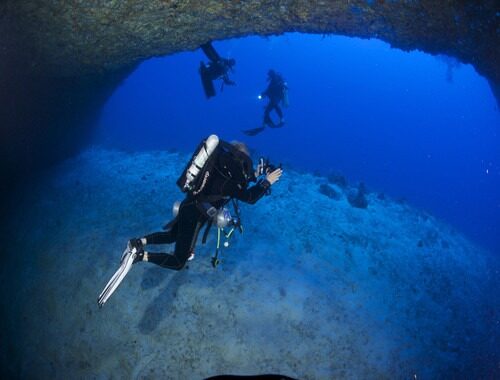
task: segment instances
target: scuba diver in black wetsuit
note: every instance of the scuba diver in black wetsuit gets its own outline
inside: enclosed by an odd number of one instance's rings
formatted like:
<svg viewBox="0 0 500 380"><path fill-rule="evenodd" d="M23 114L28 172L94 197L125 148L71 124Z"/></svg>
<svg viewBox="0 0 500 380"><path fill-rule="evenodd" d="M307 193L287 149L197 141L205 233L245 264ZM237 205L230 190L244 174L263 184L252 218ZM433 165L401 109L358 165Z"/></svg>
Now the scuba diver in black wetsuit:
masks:
<svg viewBox="0 0 500 380"><path fill-rule="evenodd" d="M268 77L267 79L269 83L265 91L258 96L259 99L266 97L270 100L266 107L264 113L263 123L261 127L243 131L246 135L253 136L263 131L266 125L272 128L282 127L284 123L283 113L279 103L282 103L284 107L288 107L288 89L287 84L281 75L272 69L268 71ZM280 120L277 124L273 121L270 114L274 109Z"/></svg>
<svg viewBox="0 0 500 380"><path fill-rule="evenodd" d="M154 233L139 239L131 239L130 245L139 251L137 261L148 261L169 269L178 270L182 269L187 261L193 254L198 234L203 225L219 210L233 198L240 200L247 203L254 204L268 192L271 185L278 181L282 173L279 167L252 186L248 188L249 182L257 180L248 151L245 145L241 143L235 143L229 144L219 140L218 149L218 156L203 188L196 191L196 195L189 193L179 206L178 215L167 226L167 231ZM168 244L176 242L174 254L145 252L142 247L149 244Z"/></svg>
<svg viewBox="0 0 500 380"><path fill-rule="evenodd" d="M265 97L269 97L269 102L265 108L263 124L273 128L283 126L284 122L283 113L279 105L280 101L286 107L288 106L287 91L287 85L282 76L273 70L269 70L268 75L268 81L269 83L267 88L260 96L261 98ZM275 124L271 118L269 113L274 109L278 115L280 119L279 123Z"/></svg>
<svg viewBox="0 0 500 380"><path fill-rule="evenodd" d="M180 270L185 266L186 262L194 257L194 250L200 229L208 222L203 241L213 222L217 225L220 238L221 229L231 223L241 229L236 200L254 204L265 195L270 193L270 187L279 180L282 174L282 169L273 166L261 159L255 172L246 146L241 143L220 141L217 136L212 135L201 143L176 184L188 195L180 204L177 215L165 226L165 230L130 240L122 256L120 267L108 283L98 298L98 303L101 307L117 288L133 265L141 261L147 261L169 269ZM175 243L174 253L155 253L144 250L144 246L151 244L168 244ZM232 218L224 205L232 200L238 218ZM218 262L219 238L217 250L212 262L215 268ZM256 183L249 187L250 182Z"/></svg>
<svg viewBox="0 0 500 380"><path fill-rule="evenodd" d="M236 83L229 79L228 72L232 71L233 67L236 63L234 59L229 59L221 58L210 42L201 45L201 48L209 60L208 66L204 62L200 62L200 68L199 70L205 94L207 98L215 96L216 94L213 81L220 78L222 79L221 91L222 91L224 84L229 85L235 85Z"/></svg>

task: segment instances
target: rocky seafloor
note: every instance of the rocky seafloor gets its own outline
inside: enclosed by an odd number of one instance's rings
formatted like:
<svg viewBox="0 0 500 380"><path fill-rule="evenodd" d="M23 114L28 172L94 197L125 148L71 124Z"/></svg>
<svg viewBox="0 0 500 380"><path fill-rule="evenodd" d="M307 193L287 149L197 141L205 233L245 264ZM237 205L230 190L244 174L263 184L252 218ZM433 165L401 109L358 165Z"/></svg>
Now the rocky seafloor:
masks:
<svg viewBox="0 0 500 380"><path fill-rule="evenodd" d="M302 379L379 379L492 378L499 374L499 274L490 256L450 227L424 212L374 193L366 194L367 208L352 207L350 189L317 176L288 169L270 194L254 206L241 204L244 229L222 253L222 262L216 270L209 263L216 244L213 230L205 246L198 245L195 259L179 273L144 263L137 264L102 310L97 307L97 296L116 269L127 239L156 231L170 218L172 204L182 196L174 184L188 157L180 153L164 152L128 153L93 148L55 168L17 194L2 230L3 262L0 271L0 284L2 289L0 351L2 375L10 377L36 379L100 378L199 379L224 373L239 374L279 373Z"/></svg>

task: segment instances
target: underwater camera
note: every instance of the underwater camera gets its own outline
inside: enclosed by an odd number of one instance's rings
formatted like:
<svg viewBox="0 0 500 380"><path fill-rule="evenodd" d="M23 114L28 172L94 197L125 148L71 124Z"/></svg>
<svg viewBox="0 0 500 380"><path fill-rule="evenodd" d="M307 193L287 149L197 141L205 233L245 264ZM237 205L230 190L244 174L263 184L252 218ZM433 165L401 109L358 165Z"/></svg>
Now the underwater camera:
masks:
<svg viewBox="0 0 500 380"><path fill-rule="evenodd" d="M278 168L282 168L282 164L277 165L271 164L269 158L260 157L258 167L258 176L267 174L274 171Z"/></svg>

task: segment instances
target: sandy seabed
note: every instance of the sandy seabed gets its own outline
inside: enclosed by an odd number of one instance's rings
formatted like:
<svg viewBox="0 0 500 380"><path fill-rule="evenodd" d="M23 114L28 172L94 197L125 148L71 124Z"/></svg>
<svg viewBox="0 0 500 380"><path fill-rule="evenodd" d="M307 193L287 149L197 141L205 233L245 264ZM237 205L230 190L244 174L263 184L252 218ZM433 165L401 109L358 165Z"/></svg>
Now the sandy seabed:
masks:
<svg viewBox="0 0 500 380"><path fill-rule="evenodd" d="M499 374L499 273L490 256L444 223L404 203L368 194L368 209L353 208L347 201L345 189L329 184L341 197L334 200L317 191L328 179L288 169L271 194L253 206L241 204L244 229L222 253L222 264L214 270L209 262L215 248L215 229L211 232L206 246L198 245L195 258L185 270L176 273L147 263L136 264L114 295L100 310L96 298L117 267L127 239L156 231L170 218L172 202L183 198L174 183L189 157L172 152L127 153L94 148L58 166L17 195L4 228L3 249L5 258L0 271L2 292L0 350L2 373L9 377L33 379L121 378L142 379L199 379L223 373L240 374L279 373L302 379L379 379L492 378Z"/></svg>

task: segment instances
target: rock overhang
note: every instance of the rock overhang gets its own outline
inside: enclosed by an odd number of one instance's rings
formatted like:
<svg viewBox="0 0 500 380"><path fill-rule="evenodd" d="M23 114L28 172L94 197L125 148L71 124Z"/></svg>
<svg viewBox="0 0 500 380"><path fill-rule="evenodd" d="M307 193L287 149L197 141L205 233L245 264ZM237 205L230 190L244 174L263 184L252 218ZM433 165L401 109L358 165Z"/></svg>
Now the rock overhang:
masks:
<svg viewBox="0 0 500 380"><path fill-rule="evenodd" d="M498 30L499 16L495 1L400 1L392 0L306 1L292 0L270 1L161 0L99 1L80 0L71 2L60 0L40 2L32 0L19 1L7 0L1 4L0 30L4 38L0 43L0 66L5 74L0 80L0 100L4 108L1 113L3 127L0 157L11 166L34 167L59 159L82 146L72 132L81 121L79 116L96 114L113 89L141 62L151 57L195 49L206 41L254 35L277 35L289 32L332 34L380 39L403 51L416 49L433 54L444 54L473 65L479 73L487 78L498 100L500 92L500 34ZM40 137L40 130L47 131L51 141L64 145L63 153L51 155L50 161L45 159L47 148L57 152Z"/></svg>
<svg viewBox="0 0 500 380"><path fill-rule="evenodd" d="M498 23L499 19L494 1L451 1L447 2L379 0L347 1L262 1L258 0L236 1L196 1L154 0L146 2L138 0L126 1L51 1L35 7L35 1L8 1L4 7L4 17L22 26L17 32L30 42L33 52L32 67L39 73L48 73L58 76L75 76L116 70L154 56L166 55L185 50L193 50L206 41L253 35L281 34L286 32L327 33L381 39L402 50L418 49L434 54L444 54L457 57L461 62L474 64L478 71L496 83L500 80Z"/></svg>

